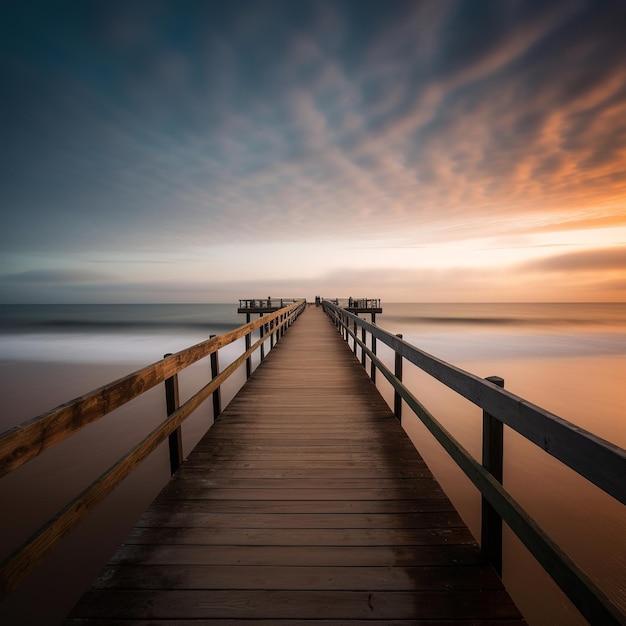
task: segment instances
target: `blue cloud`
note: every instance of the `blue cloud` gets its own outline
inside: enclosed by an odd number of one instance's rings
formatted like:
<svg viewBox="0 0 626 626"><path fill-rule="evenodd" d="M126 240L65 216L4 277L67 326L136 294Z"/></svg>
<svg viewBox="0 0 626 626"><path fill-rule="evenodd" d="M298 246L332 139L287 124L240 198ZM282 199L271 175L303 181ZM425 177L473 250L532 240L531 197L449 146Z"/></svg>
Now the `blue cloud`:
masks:
<svg viewBox="0 0 626 626"><path fill-rule="evenodd" d="M0 276L0 282L13 283L48 284L64 284L62 285L102 282L110 278L108 274L76 269L38 269L8 274Z"/></svg>

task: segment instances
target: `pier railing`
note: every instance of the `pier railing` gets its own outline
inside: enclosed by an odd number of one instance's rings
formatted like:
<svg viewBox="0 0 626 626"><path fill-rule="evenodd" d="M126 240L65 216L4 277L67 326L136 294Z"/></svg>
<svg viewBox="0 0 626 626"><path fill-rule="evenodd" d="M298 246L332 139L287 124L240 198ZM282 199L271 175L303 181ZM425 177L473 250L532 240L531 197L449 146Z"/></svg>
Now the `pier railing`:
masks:
<svg viewBox="0 0 626 626"><path fill-rule="evenodd" d="M239 299L239 310L271 309L281 308L300 301L300 299L292 298L275 298L270 297L264 298Z"/></svg>
<svg viewBox="0 0 626 626"><path fill-rule="evenodd" d="M322 305L346 341L352 340L353 351L365 368L369 357L373 380L378 369L394 388L394 412L400 420L403 400L423 423L482 494L481 546L485 555L501 574L502 558L502 521L506 522L542 566L590 623L605 626L611 624L626 624L626 617L605 594L564 552L502 486L503 424L507 425L622 503L626 504L626 451L505 390L502 379L495 377L483 379L424 352L403 340L401 335L393 335L325 299ZM477 461L414 396L402 382L402 359L408 361L479 407L483 409L483 462ZM395 353L393 373L376 355L376 340L390 347ZM366 338L369 332L372 349L368 348Z"/></svg>
<svg viewBox="0 0 626 626"><path fill-rule="evenodd" d="M0 564L0 599L19 584L41 561L79 522L89 512L121 483L127 476L165 440L169 438L170 464L172 474L183 460L181 424L212 394L215 418L221 413L220 386L259 348L262 361L267 340L272 347L305 307L304 299L263 316L232 331L209 339L174 354L166 354L164 359L62 405L0 435L0 478L104 416L161 383L165 384L167 412L168 417L37 531ZM206 356L211 358L211 380L181 406L178 401L178 373ZM247 339L245 351L221 372L218 361L218 350L243 337ZM250 336L257 328L261 337L250 347Z"/></svg>
<svg viewBox="0 0 626 626"><path fill-rule="evenodd" d="M380 299L372 298L356 298L349 297L345 298L337 298L329 299L328 301L340 307L349 309L354 308L369 310L377 310L381 308L381 303Z"/></svg>

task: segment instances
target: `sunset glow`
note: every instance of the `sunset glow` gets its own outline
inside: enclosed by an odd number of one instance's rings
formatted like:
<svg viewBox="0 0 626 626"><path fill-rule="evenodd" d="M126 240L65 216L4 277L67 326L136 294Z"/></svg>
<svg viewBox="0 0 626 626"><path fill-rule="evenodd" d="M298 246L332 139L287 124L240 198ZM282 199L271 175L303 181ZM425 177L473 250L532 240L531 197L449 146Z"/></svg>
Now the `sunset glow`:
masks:
<svg viewBox="0 0 626 626"><path fill-rule="evenodd" d="M0 302L217 302L269 294L288 296L372 296L394 301L626 301L626 5L619 0L494 3L472 0L386 2L321 0L314 2L190 2L183 7L170 2L8 3L0 30L0 72L8 98L3 102L0 200L4 215L0 238Z"/></svg>

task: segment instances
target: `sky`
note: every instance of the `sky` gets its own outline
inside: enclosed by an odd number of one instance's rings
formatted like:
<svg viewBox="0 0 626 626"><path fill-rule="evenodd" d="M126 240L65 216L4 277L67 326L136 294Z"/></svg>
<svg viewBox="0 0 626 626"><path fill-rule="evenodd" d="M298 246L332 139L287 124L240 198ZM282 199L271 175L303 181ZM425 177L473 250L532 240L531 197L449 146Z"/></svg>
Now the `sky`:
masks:
<svg viewBox="0 0 626 626"><path fill-rule="evenodd" d="M626 3L622 0L289 0L2 1L0 23L0 303L228 302L255 297L369 297L391 302L626 301Z"/></svg>

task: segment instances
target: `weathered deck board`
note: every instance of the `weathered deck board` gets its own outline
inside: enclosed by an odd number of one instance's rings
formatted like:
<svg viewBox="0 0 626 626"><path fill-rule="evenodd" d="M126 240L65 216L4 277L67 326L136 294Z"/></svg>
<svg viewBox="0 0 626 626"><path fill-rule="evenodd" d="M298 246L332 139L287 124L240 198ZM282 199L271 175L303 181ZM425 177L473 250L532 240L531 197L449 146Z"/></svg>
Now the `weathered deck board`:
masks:
<svg viewBox="0 0 626 626"><path fill-rule="evenodd" d="M67 623L156 624L160 623L231 625L263 621L274 624L377 624L520 624L522 619L492 568L484 564L478 546L360 365L321 310L307 310L265 360L144 515L98 579L74 609Z"/></svg>

